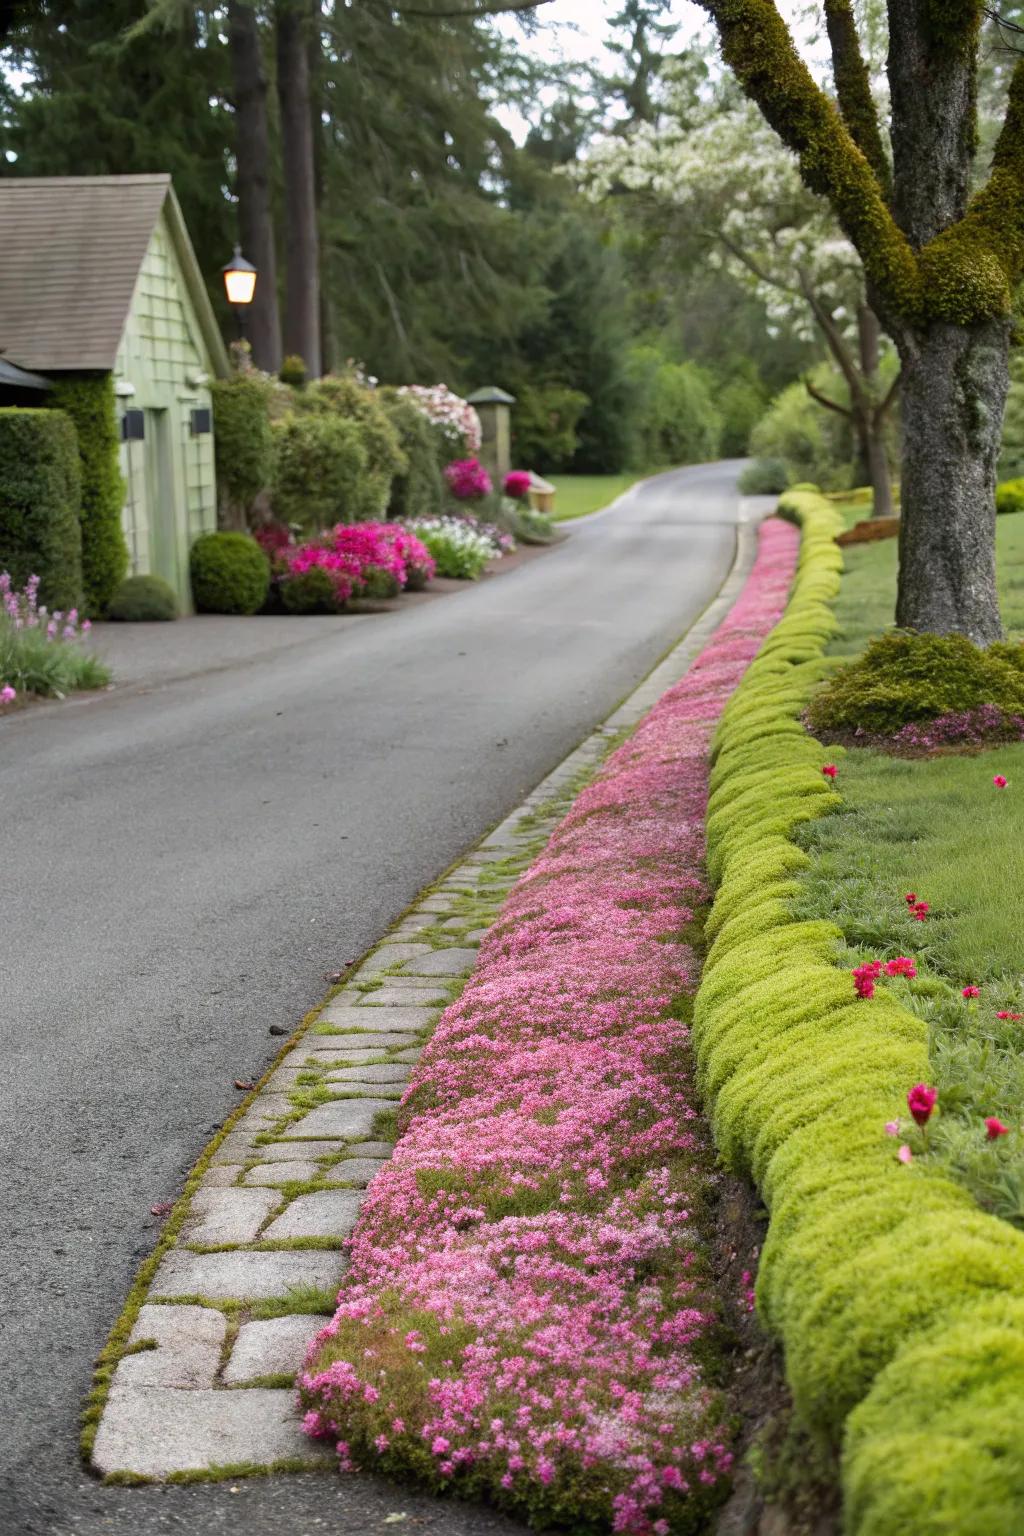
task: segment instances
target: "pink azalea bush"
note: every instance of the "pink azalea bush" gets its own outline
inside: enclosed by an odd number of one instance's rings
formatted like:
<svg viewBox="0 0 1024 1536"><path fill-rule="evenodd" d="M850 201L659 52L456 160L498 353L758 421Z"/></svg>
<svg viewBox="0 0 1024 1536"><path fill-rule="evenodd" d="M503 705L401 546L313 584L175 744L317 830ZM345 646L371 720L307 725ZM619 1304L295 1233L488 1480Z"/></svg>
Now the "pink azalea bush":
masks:
<svg viewBox="0 0 1024 1536"><path fill-rule="evenodd" d="M504 482L504 493L515 500L525 500L529 495L531 483L531 475L528 471L512 470L506 476Z"/></svg>
<svg viewBox="0 0 1024 1536"><path fill-rule="evenodd" d="M445 467L444 474L447 485L453 496L460 501L474 501L481 500L491 494L492 484L489 474L476 458L453 461Z"/></svg>
<svg viewBox="0 0 1024 1536"><path fill-rule="evenodd" d="M400 523L362 523L339 524L319 541L279 550L281 585L317 566L329 574L339 608L353 595L359 596L380 579L397 591L409 586L423 586L435 573L435 562L422 540Z"/></svg>
<svg viewBox="0 0 1024 1536"><path fill-rule="evenodd" d="M473 454L478 453L482 442L482 431L479 416L470 404L443 384L431 386L413 385L400 388L398 394L407 399L437 428L452 451Z"/></svg>
<svg viewBox="0 0 1024 1536"><path fill-rule="evenodd" d="M696 990L696 957L680 935L708 894L702 870L709 739L725 701L784 606L799 538L791 526L771 522L762 529L759 560L739 602L684 680L668 693L578 800L541 855L512 891L461 998L445 1010L399 1109L402 1131L393 1157L370 1185L350 1247L350 1264L335 1316L314 1342L298 1384L308 1433L336 1441L340 1464L403 1473L513 1508L532 1521L639 1534L693 1529L725 1490L731 1463L726 1405L704 1370L716 1347L719 1318L708 1261L704 1206L715 1178L709 1137L698 1110L681 999Z"/></svg>

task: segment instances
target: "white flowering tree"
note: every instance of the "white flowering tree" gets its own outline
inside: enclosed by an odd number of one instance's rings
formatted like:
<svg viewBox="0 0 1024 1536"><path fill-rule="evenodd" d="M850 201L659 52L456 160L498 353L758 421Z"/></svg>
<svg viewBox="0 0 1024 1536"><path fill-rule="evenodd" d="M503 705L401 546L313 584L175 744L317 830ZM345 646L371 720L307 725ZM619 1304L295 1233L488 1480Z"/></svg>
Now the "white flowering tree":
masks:
<svg viewBox="0 0 1024 1536"><path fill-rule="evenodd" d="M805 379L807 390L820 405L849 418L862 463L860 471L875 490L875 516L891 515L892 505L885 427L899 381L882 366L884 345L878 322L866 301L862 265L826 206L803 187L795 158L783 147L754 105L741 100L730 105L707 104L697 114L670 111L657 124L641 123L627 136L610 137L595 148L579 172L592 195L633 194L644 196L708 239L708 261L726 264L754 287L776 325L819 333L847 386L847 400L835 400Z"/></svg>

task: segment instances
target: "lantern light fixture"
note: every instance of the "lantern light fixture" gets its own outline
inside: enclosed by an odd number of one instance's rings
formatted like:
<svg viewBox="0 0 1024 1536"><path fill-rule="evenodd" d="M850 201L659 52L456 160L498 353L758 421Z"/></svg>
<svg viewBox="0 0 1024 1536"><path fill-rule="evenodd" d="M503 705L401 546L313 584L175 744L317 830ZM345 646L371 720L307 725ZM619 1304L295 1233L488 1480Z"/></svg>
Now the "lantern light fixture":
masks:
<svg viewBox="0 0 1024 1536"><path fill-rule="evenodd" d="M229 304L238 309L249 305L253 300L257 277L257 268L243 257L240 247L236 243L232 260L225 265L222 270L226 294Z"/></svg>

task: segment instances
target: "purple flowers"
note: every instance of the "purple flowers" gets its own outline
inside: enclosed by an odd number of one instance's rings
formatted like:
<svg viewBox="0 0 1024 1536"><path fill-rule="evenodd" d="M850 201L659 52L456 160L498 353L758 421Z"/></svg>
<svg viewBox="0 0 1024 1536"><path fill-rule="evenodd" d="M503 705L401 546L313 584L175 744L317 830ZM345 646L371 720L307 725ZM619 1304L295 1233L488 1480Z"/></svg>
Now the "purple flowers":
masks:
<svg viewBox="0 0 1024 1536"><path fill-rule="evenodd" d="M706 894L702 870L709 739L723 705L785 603L799 541L792 527L771 522L762 528L760 558L740 600L688 676L666 695L578 800L544 852L513 889L462 997L445 1011L403 1100L398 1147L368 1190L350 1246L351 1260L336 1315L316 1340L298 1386L313 1431L336 1437L356 1466L421 1467L428 1453L435 1483L493 1495L540 1518L561 1507L570 1489L586 1488L586 1518L622 1533L661 1533L727 1474L732 1461L722 1402L702 1370L718 1321L705 1232L692 1212L708 1191L710 1149L692 1080L687 1027L673 1013L674 1000L697 987L695 957L678 936Z"/></svg>

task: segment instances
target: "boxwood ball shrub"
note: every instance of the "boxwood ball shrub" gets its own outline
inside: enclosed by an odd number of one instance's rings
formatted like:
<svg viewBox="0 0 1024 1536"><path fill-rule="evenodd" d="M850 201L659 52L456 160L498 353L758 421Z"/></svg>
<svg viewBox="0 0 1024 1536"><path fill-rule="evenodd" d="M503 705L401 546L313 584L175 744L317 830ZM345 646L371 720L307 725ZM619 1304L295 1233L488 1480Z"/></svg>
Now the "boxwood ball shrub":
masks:
<svg viewBox="0 0 1024 1536"><path fill-rule="evenodd" d="M311 565L307 569L290 574L280 584L280 594L282 605L287 612L296 615L327 614L339 612L344 606L345 598L340 595L338 584L333 578L329 570L320 565Z"/></svg>
<svg viewBox="0 0 1024 1536"><path fill-rule="evenodd" d="M1017 478L1003 482L996 487L996 509L998 514L1006 514L1018 512L1024 510L1024 478Z"/></svg>
<svg viewBox="0 0 1024 1536"><path fill-rule="evenodd" d="M805 533L791 602L725 709L714 743L707 826L709 870L718 890L707 928L711 944L695 1006L694 1035L699 1070L720 1152L728 1166L755 1179L771 1216L756 1283L759 1317L782 1340L796 1412L818 1439L840 1450L846 1536L926 1536L1017 1531L1024 1503L1020 1422L1024 1388L1024 1234L975 1206L969 1194L934 1164L902 1165L884 1125L905 1113L908 1088L930 1077L927 1024L884 990L870 1000L856 998L849 974L834 963L840 931L827 922L795 920L791 903L807 857L792 841L798 826L838 808L842 799L820 773L825 751L801 726L800 714L821 679L823 649L836 623L831 609L843 557L833 541L841 520L819 494L789 492L784 500Z"/></svg>
<svg viewBox="0 0 1024 1536"><path fill-rule="evenodd" d="M192 546L190 562L193 595L197 610L214 613L247 615L256 613L263 605L268 595L271 571L269 560L257 541L247 534L235 532L215 532L200 536Z"/></svg>
<svg viewBox="0 0 1024 1536"><path fill-rule="evenodd" d="M154 622L175 620L178 615L177 597L173 588L164 579L150 573L127 577L116 591L110 603L107 616L111 621L128 622Z"/></svg>
<svg viewBox="0 0 1024 1536"><path fill-rule="evenodd" d="M888 733L914 722L992 705L1012 715L1024 714L1024 645L998 643L984 651L962 636L893 632L871 641L859 659L839 669L810 701L807 712L809 724L815 731Z"/></svg>
<svg viewBox="0 0 1024 1536"><path fill-rule="evenodd" d="M81 475L81 530L84 609L93 617L101 616L128 569L128 551L121 520L125 488L119 465L119 435L112 373L94 374L65 375L54 381L48 396L49 404L67 413L74 424L77 435Z"/></svg>
<svg viewBox="0 0 1024 1536"><path fill-rule="evenodd" d="M32 575L39 578L39 600L50 608L67 611L79 605L82 597L82 570L79 455L75 430L67 414L52 409L0 409L0 569L7 572L15 589L24 588Z"/></svg>

